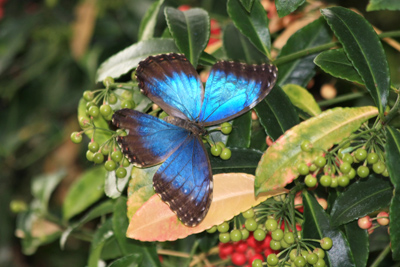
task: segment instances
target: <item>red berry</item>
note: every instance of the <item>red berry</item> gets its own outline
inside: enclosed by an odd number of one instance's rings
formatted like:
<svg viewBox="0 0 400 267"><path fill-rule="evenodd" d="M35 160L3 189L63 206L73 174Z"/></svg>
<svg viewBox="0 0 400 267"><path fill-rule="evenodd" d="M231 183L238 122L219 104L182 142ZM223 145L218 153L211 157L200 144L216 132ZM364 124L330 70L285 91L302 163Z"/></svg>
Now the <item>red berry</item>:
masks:
<svg viewBox="0 0 400 267"><path fill-rule="evenodd" d="M263 244L264 241L259 241L255 240L254 236L253 235L252 233L247 240L247 244L251 247L256 249L257 248L261 248Z"/></svg>
<svg viewBox="0 0 400 267"><path fill-rule="evenodd" d="M269 233L264 240L262 245L261 247L265 249L265 248L269 248L270 246L270 242L272 239L271 235Z"/></svg>
<svg viewBox="0 0 400 267"><path fill-rule="evenodd" d="M239 243L238 241L236 245L235 243L235 248L233 249L237 252L245 253L248 247L248 244L244 241L239 241Z"/></svg>
<svg viewBox="0 0 400 267"><path fill-rule="evenodd" d="M372 224L371 220L369 216L367 216L360 218L358 221L358 226L362 229L369 229L372 225Z"/></svg>
<svg viewBox="0 0 400 267"><path fill-rule="evenodd" d="M220 251L219 254L220 259L224 260L228 258L228 255L223 253Z"/></svg>
<svg viewBox="0 0 400 267"><path fill-rule="evenodd" d="M235 251L232 255L231 259L233 264L240 266L245 264L247 261L246 256L242 253L236 252Z"/></svg>
<svg viewBox="0 0 400 267"><path fill-rule="evenodd" d="M182 5L178 7L178 10L183 11L185 11L190 9L192 8L188 5Z"/></svg>
<svg viewBox="0 0 400 267"><path fill-rule="evenodd" d="M377 220L378 224L382 225L384 226L389 224L389 214L387 212L383 211L379 213L378 212L377 218L378 218Z"/></svg>
<svg viewBox="0 0 400 267"><path fill-rule="evenodd" d="M268 248L264 250L264 256L267 257L269 257L267 256L273 253L277 254L279 252L270 248Z"/></svg>
<svg viewBox="0 0 400 267"><path fill-rule="evenodd" d="M255 254L254 256L249 259L249 263L252 264L254 260L259 259L262 261L264 261L264 257L260 254Z"/></svg>
<svg viewBox="0 0 400 267"><path fill-rule="evenodd" d="M234 248L233 244L229 243L219 243L219 252L226 255L231 255L233 253L234 249Z"/></svg>

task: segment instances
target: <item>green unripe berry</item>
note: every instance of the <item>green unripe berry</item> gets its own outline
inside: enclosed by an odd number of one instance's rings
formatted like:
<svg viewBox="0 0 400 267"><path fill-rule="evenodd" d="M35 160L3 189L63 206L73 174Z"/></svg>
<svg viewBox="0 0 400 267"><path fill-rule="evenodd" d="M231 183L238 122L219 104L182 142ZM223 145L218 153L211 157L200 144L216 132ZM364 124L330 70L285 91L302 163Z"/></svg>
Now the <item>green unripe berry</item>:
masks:
<svg viewBox="0 0 400 267"><path fill-rule="evenodd" d="M122 162L122 166L125 167L125 168L129 166L130 164L129 160L125 157L124 158Z"/></svg>
<svg viewBox="0 0 400 267"><path fill-rule="evenodd" d="M111 106L107 104L104 104L100 106L100 112L103 117L105 117L109 116L112 112Z"/></svg>
<svg viewBox="0 0 400 267"><path fill-rule="evenodd" d="M284 239L286 243L291 244L293 244L295 241L295 237L293 233L291 232L287 232L284 234L284 238L282 239Z"/></svg>
<svg viewBox="0 0 400 267"><path fill-rule="evenodd" d="M336 179L338 180L338 184L339 186L344 187L348 185L350 181L350 179L346 176L340 176Z"/></svg>
<svg viewBox="0 0 400 267"><path fill-rule="evenodd" d="M325 166L326 164L326 158L322 156L318 156L315 160L314 162L317 167L321 168Z"/></svg>
<svg viewBox="0 0 400 267"><path fill-rule="evenodd" d="M86 104L86 109L88 112L88 109L92 106L96 106L96 103L92 101L88 102Z"/></svg>
<svg viewBox="0 0 400 267"><path fill-rule="evenodd" d="M94 155L94 153L89 150L86 152L86 157L88 161L93 161Z"/></svg>
<svg viewBox="0 0 400 267"><path fill-rule="evenodd" d="M359 166L357 170L357 172L358 176L362 178L366 178L369 174L369 168L365 166Z"/></svg>
<svg viewBox="0 0 400 267"><path fill-rule="evenodd" d="M230 234L228 233L220 233L219 236L219 241L222 243L226 243L230 242Z"/></svg>
<svg viewBox="0 0 400 267"><path fill-rule="evenodd" d="M317 183L317 178L310 174L306 176L304 181L307 186L310 187L314 187Z"/></svg>
<svg viewBox="0 0 400 267"><path fill-rule="evenodd" d="M355 169L353 168L351 168L350 172L346 175L348 176L350 180L354 178L355 178L356 174L357 174Z"/></svg>
<svg viewBox="0 0 400 267"><path fill-rule="evenodd" d="M117 136L127 136L127 134L125 130L121 129L117 129L116 132Z"/></svg>
<svg viewBox="0 0 400 267"><path fill-rule="evenodd" d="M262 241L266 238L266 234L264 230L260 229L256 229L253 234L254 238L258 241Z"/></svg>
<svg viewBox="0 0 400 267"><path fill-rule="evenodd" d="M230 123L226 122L225 122L221 124L221 131L223 134L227 134L231 133L232 129L232 125Z"/></svg>
<svg viewBox="0 0 400 267"><path fill-rule="evenodd" d="M94 92L90 91L91 90L86 90L85 92L84 90L83 97L84 99L89 102L90 100L91 102L94 98Z"/></svg>
<svg viewBox="0 0 400 267"><path fill-rule="evenodd" d="M116 93L110 93L108 96L107 101L108 99L108 103L113 104L117 103L117 99L118 100L116 95L114 94Z"/></svg>
<svg viewBox="0 0 400 267"><path fill-rule="evenodd" d="M312 172L316 171L318 168L313 162L309 167L309 171Z"/></svg>
<svg viewBox="0 0 400 267"><path fill-rule="evenodd" d="M381 161L377 161L379 162L374 163L372 168L375 173L377 174L381 174L385 171L386 167L384 163Z"/></svg>
<svg viewBox="0 0 400 267"><path fill-rule="evenodd" d="M73 132L70 137L72 142L76 144L80 143L82 142L82 138L83 138L81 133L79 132Z"/></svg>
<svg viewBox="0 0 400 267"><path fill-rule="evenodd" d="M231 241L236 242L241 240L242 238L242 234L240 230L239 229L235 229L230 232L230 237Z"/></svg>
<svg viewBox="0 0 400 267"><path fill-rule="evenodd" d="M97 164L101 164L104 160L104 155L102 153L96 152L95 154L94 152L93 161L93 162Z"/></svg>
<svg viewBox="0 0 400 267"><path fill-rule="evenodd" d="M111 77L110 76L106 77L103 81L103 85L106 87L108 87L113 84L114 84L114 79Z"/></svg>
<svg viewBox="0 0 400 267"><path fill-rule="evenodd" d="M337 188L338 186L338 182L337 177L332 177L332 178L330 186L332 188Z"/></svg>
<svg viewBox="0 0 400 267"><path fill-rule="evenodd" d="M121 167L119 167L118 169L117 167L116 173L116 177L120 178L124 178L127 174L127 172L125 168Z"/></svg>
<svg viewBox="0 0 400 267"><path fill-rule="evenodd" d="M88 117L82 116L77 120L79 120L79 124L81 127L82 128L86 128L90 126L90 119Z"/></svg>
<svg viewBox="0 0 400 267"><path fill-rule="evenodd" d="M123 158L122 152L118 150L114 151L111 154L111 159L116 162L120 162Z"/></svg>
<svg viewBox="0 0 400 267"><path fill-rule="evenodd" d="M135 107L135 103L131 100L123 100L121 103L121 109L125 108L132 109Z"/></svg>
<svg viewBox="0 0 400 267"><path fill-rule="evenodd" d="M367 154L368 154L366 150L362 148L357 149L354 153L354 156L359 162L365 160L367 158Z"/></svg>
<svg viewBox="0 0 400 267"><path fill-rule="evenodd" d="M229 230L229 226L228 222L223 222L223 223L217 226L218 231L221 233L227 233Z"/></svg>
<svg viewBox="0 0 400 267"><path fill-rule="evenodd" d="M267 258L267 264L270 266L275 266L279 263L279 259L276 254L272 253L273 254L269 254Z"/></svg>
<svg viewBox="0 0 400 267"><path fill-rule="evenodd" d="M115 170L117 165L116 165L115 161L111 160L107 160L104 164L105 168L107 171L111 171Z"/></svg>
<svg viewBox="0 0 400 267"><path fill-rule="evenodd" d="M301 144L301 150L305 152L310 152L312 149L312 143L310 141L306 140L304 140Z"/></svg>
<svg viewBox="0 0 400 267"><path fill-rule="evenodd" d="M350 163L346 162L343 162L340 166L340 171L345 174L349 173L352 168Z"/></svg>
<svg viewBox="0 0 400 267"><path fill-rule="evenodd" d="M121 97L127 100L133 100L133 91L131 90L124 90L124 91L121 95Z"/></svg>
<svg viewBox="0 0 400 267"><path fill-rule="evenodd" d="M109 152L110 154L111 147L109 145L105 145L101 148L101 152L104 156L108 156Z"/></svg>
<svg viewBox="0 0 400 267"><path fill-rule="evenodd" d="M273 240L279 241L282 240L284 235L283 230L278 228L278 229L275 230L271 232L271 236Z"/></svg>
<svg viewBox="0 0 400 267"><path fill-rule="evenodd" d="M222 150L221 146L217 145L215 145L211 147L210 150L211 154L214 156L219 156L221 154Z"/></svg>
<svg viewBox="0 0 400 267"><path fill-rule="evenodd" d="M282 249L286 249L286 248L290 247L290 244L289 244L283 239L279 241L281 245Z"/></svg>
<svg viewBox="0 0 400 267"><path fill-rule="evenodd" d="M220 156L221 159L226 160L227 160L231 158L231 154L232 154L230 149L228 148L224 148L221 153Z"/></svg>
<svg viewBox="0 0 400 267"><path fill-rule="evenodd" d="M247 238L248 238L250 233L249 232L247 229L243 228L244 229L241 229L242 236L242 240L247 240Z"/></svg>
<svg viewBox="0 0 400 267"><path fill-rule="evenodd" d="M263 265L262 264L262 260L260 259L255 259L254 261L253 259L252 266L253 267L262 267Z"/></svg>
<svg viewBox="0 0 400 267"><path fill-rule="evenodd" d="M289 257L293 262L298 255L298 253L297 249L292 249L289 254Z"/></svg>
<svg viewBox="0 0 400 267"><path fill-rule="evenodd" d="M303 163L300 163L297 168L300 175L307 175L309 172L309 166L308 168L307 164Z"/></svg>
<svg viewBox="0 0 400 267"><path fill-rule="evenodd" d="M300 267L302 267L306 265L306 261L303 256L297 256L294 261L295 266Z"/></svg>
<svg viewBox="0 0 400 267"><path fill-rule="evenodd" d="M207 233L210 233L211 234L216 232L217 230L217 226L215 225L213 226L205 231L207 231Z"/></svg>
<svg viewBox="0 0 400 267"><path fill-rule="evenodd" d="M254 218L249 218L245 220L245 228L249 231L254 231L258 228L258 224Z"/></svg>
<svg viewBox="0 0 400 267"><path fill-rule="evenodd" d="M325 261L323 259L319 258L316 264L314 264L314 267L325 267L326 265Z"/></svg>
<svg viewBox="0 0 400 267"><path fill-rule="evenodd" d="M373 164L378 162L379 158L377 154L375 153L369 153L367 157L367 163L369 164Z"/></svg>
<svg viewBox="0 0 400 267"><path fill-rule="evenodd" d="M353 157L349 154L347 153L343 155L343 162L348 162L346 163L352 164L354 161Z"/></svg>
<svg viewBox="0 0 400 267"><path fill-rule="evenodd" d="M331 175L335 173L335 168L331 168L333 167L329 165L325 165L323 169L324 173L327 175Z"/></svg>
<svg viewBox="0 0 400 267"><path fill-rule="evenodd" d="M96 106L91 106L88 111L88 115L92 116L93 117L98 117L99 113L100 112L98 107Z"/></svg>
<svg viewBox="0 0 400 267"><path fill-rule="evenodd" d="M271 231L272 231L276 230L278 225L277 226L277 221L274 219L267 219L265 223L266 230Z"/></svg>
<svg viewBox="0 0 400 267"><path fill-rule="evenodd" d="M318 256L314 253L309 253L307 256L307 262L312 265L316 263L317 263L318 259L319 259Z"/></svg>
<svg viewBox="0 0 400 267"><path fill-rule="evenodd" d="M88 150L89 150L94 153L94 152L98 152L99 148L99 144L97 142L93 141L89 143L88 146Z"/></svg>
<svg viewBox="0 0 400 267"><path fill-rule="evenodd" d="M253 209L251 208L246 211L242 213L243 217L247 219L249 218L253 218L255 214Z"/></svg>
<svg viewBox="0 0 400 267"><path fill-rule="evenodd" d="M332 239L328 237L323 237L325 238L321 239L320 244L322 249L327 250L331 249L333 244L333 243Z"/></svg>
<svg viewBox="0 0 400 267"><path fill-rule="evenodd" d="M329 175L324 175L322 176L321 176L320 180L320 184L325 187L329 187L331 185L332 179Z"/></svg>
<svg viewBox="0 0 400 267"><path fill-rule="evenodd" d="M319 257L317 258L323 259L325 257L325 253L323 249L319 248L315 248L313 252L314 253Z"/></svg>
<svg viewBox="0 0 400 267"><path fill-rule="evenodd" d="M389 173L387 167L382 174L384 177L389 177Z"/></svg>
<svg viewBox="0 0 400 267"><path fill-rule="evenodd" d="M215 144L219 146L223 149L226 147L224 143L220 141Z"/></svg>
<svg viewBox="0 0 400 267"><path fill-rule="evenodd" d="M282 247L280 241L275 240L271 240L270 243L270 248L274 250L280 250Z"/></svg>

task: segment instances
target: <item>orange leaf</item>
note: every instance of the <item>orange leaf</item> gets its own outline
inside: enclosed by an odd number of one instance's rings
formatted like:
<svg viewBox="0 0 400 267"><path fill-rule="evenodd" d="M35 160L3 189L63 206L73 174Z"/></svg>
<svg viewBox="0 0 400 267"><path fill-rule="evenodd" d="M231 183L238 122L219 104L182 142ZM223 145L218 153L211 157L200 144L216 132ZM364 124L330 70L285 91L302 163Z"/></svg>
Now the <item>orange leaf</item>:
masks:
<svg viewBox="0 0 400 267"><path fill-rule="evenodd" d="M232 218L242 212L264 201L270 197L287 192L287 189L278 189L261 194L257 197L254 196L254 176L249 174L239 173L231 173L227 174L218 174L213 176L214 184L213 200L208 213L204 220L200 224L195 227L190 227L186 226L180 222L175 213L171 211L167 204L162 201L158 195L152 196L133 216L127 231L127 237L144 241L172 241L180 238L184 238L192 234L199 233Z"/></svg>

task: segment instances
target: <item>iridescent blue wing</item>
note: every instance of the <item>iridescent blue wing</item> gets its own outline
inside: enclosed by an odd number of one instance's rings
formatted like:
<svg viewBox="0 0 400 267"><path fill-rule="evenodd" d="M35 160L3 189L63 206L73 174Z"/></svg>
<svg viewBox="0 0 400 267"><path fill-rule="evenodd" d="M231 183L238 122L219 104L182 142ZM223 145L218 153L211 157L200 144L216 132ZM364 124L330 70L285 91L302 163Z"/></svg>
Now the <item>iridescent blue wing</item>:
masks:
<svg viewBox="0 0 400 267"><path fill-rule="evenodd" d="M143 92L147 96L155 103L163 109L168 114L178 118L193 120L199 116L201 105L204 95L204 88L196 71L184 55L172 53L170 54L164 54L156 56L150 56L139 63L136 72L139 87Z"/></svg>
<svg viewBox="0 0 400 267"><path fill-rule="evenodd" d="M275 66L270 64L255 65L251 65L235 62L222 61L217 63L213 66L206 84L204 100L198 120L200 125L207 126L217 124L234 118L248 111L256 105L268 94L275 84L277 77L277 70Z"/></svg>
<svg viewBox="0 0 400 267"><path fill-rule="evenodd" d="M129 109L122 109L114 113L113 118L113 124L119 128L128 130L130 132L125 136L119 136L117 139L122 148L123 153L128 156L129 160L136 165L144 167L152 166L160 163L166 160L186 139L191 133L186 129L173 125L153 116Z"/></svg>
<svg viewBox="0 0 400 267"><path fill-rule="evenodd" d="M211 166L202 142L197 135L191 134L184 142L160 167L153 178L153 186L164 202L166 202L184 224L193 227L202 221L207 213L212 200L212 190L213 186Z"/></svg>

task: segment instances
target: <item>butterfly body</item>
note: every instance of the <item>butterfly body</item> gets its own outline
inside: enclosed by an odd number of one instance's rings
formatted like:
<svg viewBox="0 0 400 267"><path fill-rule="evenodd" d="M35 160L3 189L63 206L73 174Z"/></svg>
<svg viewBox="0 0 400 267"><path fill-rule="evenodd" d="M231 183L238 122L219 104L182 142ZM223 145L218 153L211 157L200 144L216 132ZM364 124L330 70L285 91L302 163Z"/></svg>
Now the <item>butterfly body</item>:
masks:
<svg viewBox="0 0 400 267"><path fill-rule="evenodd" d="M270 64L256 65L250 65L234 62L220 61L214 65L204 88L196 71L183 54L172 54L151 56L139 63L136 72L139 87L143 93L170 115L163 120L134 110L124 109L116 112L113 116L113 122L117 127L129 130L128 136L118 136L118 141L125 155L136 165L144 168L162 163L153 178L153 184L155 191L170 207L184 224L190 226L195 226L203 220L212 201L212 190L213 186L211 166L201 137L207 134L205 127L218 124L232 119L251 109L265 97L275 84L277 72L276 67Z"/></svg>

